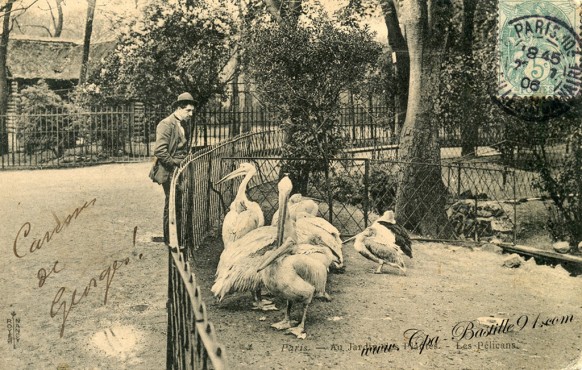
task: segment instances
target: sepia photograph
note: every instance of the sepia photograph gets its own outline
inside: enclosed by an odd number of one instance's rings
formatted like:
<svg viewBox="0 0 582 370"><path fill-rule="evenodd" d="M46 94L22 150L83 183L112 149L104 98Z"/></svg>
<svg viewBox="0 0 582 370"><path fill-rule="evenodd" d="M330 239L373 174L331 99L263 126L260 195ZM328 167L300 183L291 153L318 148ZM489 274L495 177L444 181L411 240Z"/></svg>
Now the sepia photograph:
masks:
<svg viewBox="0 0 582 370"><path fill-rule="evenodd" d="M582 370L582 0L0 0L0 246L0 369L104 370L197 369L487 369Z"/></svg>

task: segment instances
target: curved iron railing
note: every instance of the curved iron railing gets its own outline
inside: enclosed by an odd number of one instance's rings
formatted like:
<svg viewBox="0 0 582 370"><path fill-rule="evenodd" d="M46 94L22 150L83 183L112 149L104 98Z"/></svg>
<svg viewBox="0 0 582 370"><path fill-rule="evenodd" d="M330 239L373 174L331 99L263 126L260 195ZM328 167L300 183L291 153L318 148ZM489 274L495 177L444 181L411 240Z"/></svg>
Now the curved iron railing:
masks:
<svg viewBox="0 0 582 370"><path fill-rule="evenodd" d="M167 369L202 369L213 368L219 370L227 368L223 346L219 342L213 324L208 320L206 307L190 263L192 252L215 227L224 206L221 200L221 194L212 190L212 184L221 172L220 167L215 165L216 159L233 154L252 155L268 155L278 151L282 138L280 130L243 134L217 145L189 155L174 173L171 185L169 219L170 224L168 290L168 298Z"/></svg>

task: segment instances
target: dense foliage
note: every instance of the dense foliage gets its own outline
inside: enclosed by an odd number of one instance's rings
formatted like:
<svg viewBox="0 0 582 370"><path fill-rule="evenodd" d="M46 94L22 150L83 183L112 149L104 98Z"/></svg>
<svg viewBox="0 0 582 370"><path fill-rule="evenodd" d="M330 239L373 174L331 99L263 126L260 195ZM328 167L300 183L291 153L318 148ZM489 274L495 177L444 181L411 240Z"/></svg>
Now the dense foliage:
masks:
<svg viewBox="0 0 582 370"><path fill-rule="evenodd" d="M269 16L257 19L244 38L244 54L243 63L246 72L255 84L261 99L278 112L278 117L286 132L286 141L282 149L285 158L319 159L288 162L283 164L283 171L288 172L298 185L296 190L305 192L310 171L324 170L328 165L328 159L336 155L345 144L338 132L340 94L366 81L373 75L381 50L380 46L374 41L370 30L351 24L342 24L318 7L304 8L299 24L269 21Z"/></svg>
<svg viewBox="0 0 582 370"><path fill-rule="evenodd" d="M120 31L115 50L90 79L90 84L80 87L80 96L90 101L137 100L151 104L169 104L182 92L187 91L191 93L199 106L204 105L211 97L223 91L223 85L220 79L220 74L227 64L233 52L233 36L236 32L232 9L228 7L226 1L211 2L207 1L196 1L194 6L187 6L185 1L154 2L145 9L142 18L125 25Z"/></svg>
<svg viewBox="0 0 582 370"><path fill-rule="evenodd" d="M45 81L41 80L34 85L22 89L20 93L20 100L21 112L18 124L21 128L18 132L19 138L28 154L38 151L50 150L58 157L62 156L65 149L73 147L81 129L78 123L74 120L74 116L65 114L74 112L74 106L66 102L48 86ZM61 113L60 116L54 113Z"/></svg>

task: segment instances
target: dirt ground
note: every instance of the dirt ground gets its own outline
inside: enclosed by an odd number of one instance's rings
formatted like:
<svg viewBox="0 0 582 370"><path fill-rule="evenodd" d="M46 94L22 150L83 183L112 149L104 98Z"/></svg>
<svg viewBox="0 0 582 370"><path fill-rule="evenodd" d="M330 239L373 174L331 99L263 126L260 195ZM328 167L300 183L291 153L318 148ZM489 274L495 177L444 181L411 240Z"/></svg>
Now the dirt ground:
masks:
<svg viewBox="0 0 582 370"><path fill-rule="evenodd" d="M250 294L233 295L218 305L211 297L209 292L221 247L220 242L211 240L196 253L196 274L220 341L225 345L227 362L232 369L295 369L312 368L335 369L433 369L562 369L581 358L582 345L582 277L571 278L561 267L537 266L532 259L517 269L501 267L505 254L427 243L414 243L414 259L410 260L407 275L370 273L375 266L354 252L351 243L344 246L346 273L329 275L329 288L333 302L316 301L308 308L307 339L301 340L272 329L269 325L281 319L283 312L259 312L250 310ZM151 241L152 236L161 236L162 189L147 179L149 163L107 165L80 169L0 172L1 239L5 258L0 261L0 319L20 318L20 338L18 343L8 343L8 328L4 324L0 330L0 369L161 369L165 367L166 334L167 255L163 245ZM41 248L30 253L31 243L58 225L53 213L60 219L61 226ZM489 335L476 319L491 317L500 319ZM69 309L61 339L64 301ZM77 207L79 214L65 225L67 218ZM70 305L73 289L77 289L76 304Z"/></svg>

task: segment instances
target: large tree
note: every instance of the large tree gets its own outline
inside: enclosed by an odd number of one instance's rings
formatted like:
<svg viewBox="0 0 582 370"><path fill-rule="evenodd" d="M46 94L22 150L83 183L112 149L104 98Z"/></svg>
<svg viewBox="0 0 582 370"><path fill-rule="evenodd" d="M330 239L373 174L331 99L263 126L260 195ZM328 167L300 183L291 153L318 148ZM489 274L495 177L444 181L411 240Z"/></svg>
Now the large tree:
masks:
<svg viewBox="0 0 582 370"><path fill-rule="evenodd" d="M395 80L396 84L395 89L398 92L395 97L395 110L394 121L397 132L400 132L406 116L408 97L408 91L410 64L408 46L401 29L399 26L397 6L394 0L380 0L380 3L388 33L388 43L393 53L393 62L395 66Z"/></svg>
<svg viewBox="0 0 582 370"><path fill-rule="evenodd" d="M48 8L43 8L39 6L39 10L43 12L41 17L37 14L32 14L35 12L27 13L28 16L20 20L16 18L13 19L16 28L20 33L28 35L33 35L37 33L30 33L30 28L43 30L48 36L56 38L60 37L63 29L63 23L64 15L62 6L65 0L45 0ZM50 22L47 26L44 11L48 11L50 15ZM55 14L55 10L52 6L56 6L56 16ZM52 1L56 2L53 5Z"/></svg>
<svg viewBox="0 0 582 370"><path fill-rule="evenodd" d="M87 12L84 37L82 57L80 74L79 81L79 86L86 82L87 78L88 70L89 56L90 50L91 36L93 29L93 23L96 4L96 0L87 0L88 7L87 8Z"/></svg>
<svg viewBox="0 0 582 370"><path fill-rule="evenodd" d="M439 91L442 61L447 45L450 20L452 16L452 4L450 0L404 0L399 2L398 15L408 47L410 62L410 76L406 116L400 139L399 157L402 162L396 204L397 219L410 229L422 234L443 237L451 237L451 232L445 212L446 190L441 177L440 158L440 146L438 140L438 129L439 123L433 113L433 109L441 92Z"/></svg>
<svg viewBox="0 0 582 370"><path fill-rule="evenodd" d="M13 6L16 0L8 0L0 9L2 17L2 34L0 37L0 111L1 115L6 114L9 94L9 89L7 69L8 44L11 27L11 21Z"/></svg>

